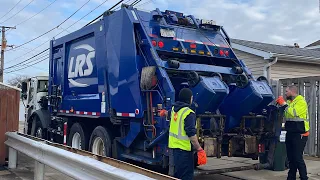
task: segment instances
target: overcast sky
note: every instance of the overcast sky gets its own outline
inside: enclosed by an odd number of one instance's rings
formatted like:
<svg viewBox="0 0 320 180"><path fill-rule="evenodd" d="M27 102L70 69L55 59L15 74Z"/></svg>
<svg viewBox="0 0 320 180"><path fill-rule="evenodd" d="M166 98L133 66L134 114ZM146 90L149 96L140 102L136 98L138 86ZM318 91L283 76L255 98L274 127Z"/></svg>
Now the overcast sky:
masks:
<svg viewBox="0 0 320 180"><path fill-rule="evenodd" d="M164 11L168 9L194 15L198 18L203 18L213 20L224 27L231 38L255 41L283 45L293 45L296 41L302 48L319 39L320 31L320 23L319 0L214 0L141 0L139 8L150 10L157 8ZM73 13L77 9L89 0L56 0L54 3L42 12L28 21L18 26L16 30L7 31L7 37L8 45L19 45L28 41L55 27ZM89 3L59 28L49 33L41 38L26 45L11 51L6 52L5 57L5 67L9 67L18 63L49 47L49 40L78 20L105 0L91 0ZM55 0L0 0L0 25L13 26L33 16ZM115 4L118 0L109 0L102 6L67 30L57 37L79 29L88 22ZM44 62L24 70L5 74L5 80L17 75L22 74L35 75L47 72L49 62L45 61ZM27 55L26 53L42 44L44 44ZM20 2L9 14L7 12L20 1ZM19 13L18 12L28 4L30 4ZM7 72L14 69L6 69L5 72Z"/></svg>

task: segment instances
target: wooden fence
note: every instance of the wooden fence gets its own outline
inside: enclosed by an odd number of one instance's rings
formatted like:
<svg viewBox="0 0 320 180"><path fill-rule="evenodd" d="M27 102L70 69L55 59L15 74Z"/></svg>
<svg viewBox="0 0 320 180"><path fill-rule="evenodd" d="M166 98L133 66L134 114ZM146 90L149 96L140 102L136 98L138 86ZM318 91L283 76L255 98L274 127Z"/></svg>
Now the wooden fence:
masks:
<svg viewBox="0 0 320 180"><path fill-rule="evenodd" d="M4 165L5 163L5 159L7 156L7 149L4 143L6 139L5 137L5 133L9 131L18 131L19 121L19 110L20 94L20 90L0 83L0 166Z"/></svg>
<svg viewBox="0 0 320 180"><path fill-rule="evenodd" d="M275 97L277 97L280 95L285 95L285 90L287 86L293 84L298 87L298 91L300 95L304 96L308 104L309 115L310 125L310 134L305 150L305 154L312 156L316 156L320 157L320 131L319 133L320 125L318 119L320 115L320 103L319 99L320 95L319 86L320 80L320 76L315 77L307 77L299 78L285 79L281 79L277 81L272 80L271 83Z"/></svg>

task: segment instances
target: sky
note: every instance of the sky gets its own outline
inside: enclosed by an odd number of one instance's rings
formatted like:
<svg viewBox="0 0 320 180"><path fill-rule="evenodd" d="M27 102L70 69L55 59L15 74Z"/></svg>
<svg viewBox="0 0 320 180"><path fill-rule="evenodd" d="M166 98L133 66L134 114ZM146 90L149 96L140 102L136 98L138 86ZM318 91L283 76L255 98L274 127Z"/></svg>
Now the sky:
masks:
<svg viewBox="0 0 320 180"><path fill-rule="evenodd" d="M136 7L145 10L153 10L158 7L161 10L171 10L193 15L200 19L207 19L216 21L217 24L223 26L231 38L283 45L292 45L297 42L301 48L320 39L320 0L224 0L142 0ZM42 34L55 27L62 22L84 4L88 2L85 6L67 21L60 26L49 33L32 42L13 50L5 52L5 77L5 81L19 75L26 75L31 76L43 74L48 74L48 61L44 61L26 69L9 73L16 68L6 69L9 67L31 57L49 47L49 39L58 38L71 32L77 30L115 4L119 0L109 0L103 5L78 22L77 21L100 4L106 0L64 0L0 0L0 26L14 26L33 16L33 18L15 27L17 29L6 31L7 44L18 46ZM78 23L66 30L64 29L76 22ZM16 6L11 12L7 13L15 4ZM55 36L62 31L61 35ZM45 7L46 9L39 13Z"/></svg>

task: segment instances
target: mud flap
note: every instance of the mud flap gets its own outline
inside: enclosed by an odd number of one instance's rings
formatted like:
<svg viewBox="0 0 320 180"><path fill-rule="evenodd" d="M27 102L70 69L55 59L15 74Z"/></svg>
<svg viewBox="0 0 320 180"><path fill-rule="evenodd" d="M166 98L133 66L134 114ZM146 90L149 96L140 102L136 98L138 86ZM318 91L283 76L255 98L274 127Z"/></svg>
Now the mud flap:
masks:
<svg viewBox="0 0 320 180"><path fill-rule="evenodd" d="M174 165L173 150L171 149L169 149L169 171L168 175L173 177L174 175Z"/></svg>

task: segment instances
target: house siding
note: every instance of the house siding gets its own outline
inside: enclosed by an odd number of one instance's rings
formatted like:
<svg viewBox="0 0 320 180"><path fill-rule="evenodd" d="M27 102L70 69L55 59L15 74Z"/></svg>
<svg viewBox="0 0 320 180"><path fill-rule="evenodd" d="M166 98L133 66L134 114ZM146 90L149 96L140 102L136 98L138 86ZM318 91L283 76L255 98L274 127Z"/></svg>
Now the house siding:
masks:
<svg viewBox="0 0 320 180"><path fill-rule="evenodd" d="M268 62L268 61L263 59L262 57L258 56L248 53L234 49L233 50L234 52L239 59L243 60L246 65L255 77L258 78L259 76L263 76L263 68Z"/></svg>
<svg viewBox="0 0 320 180"><path fill-rule="evenodd" d="M310 64L293 62L289 62L281 61L281 59L279 59L277 63L272 66L271 67L271 79L275 80L289 78L295 78L313 76L320 76L320 65L314 64Z"/></svg>

